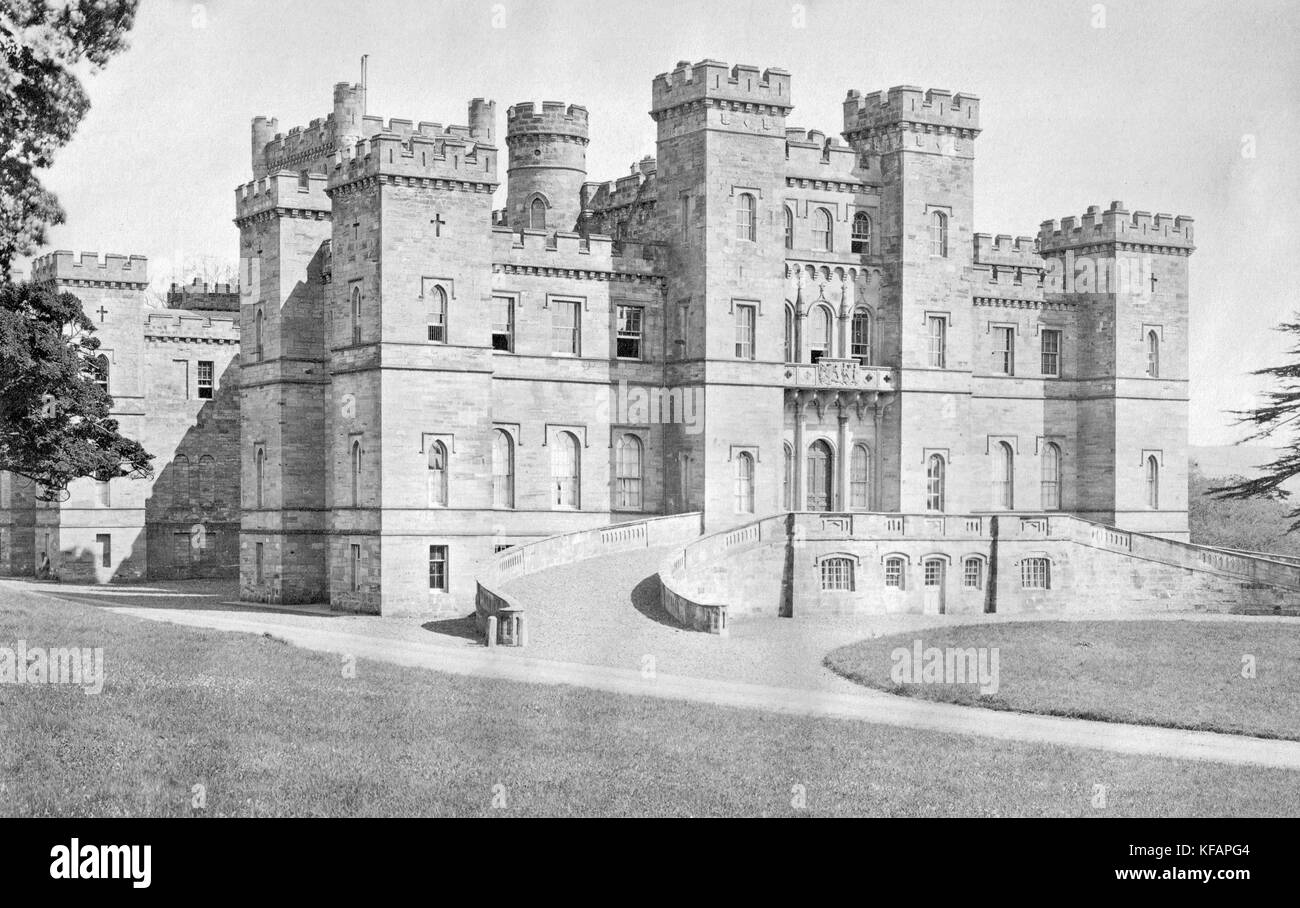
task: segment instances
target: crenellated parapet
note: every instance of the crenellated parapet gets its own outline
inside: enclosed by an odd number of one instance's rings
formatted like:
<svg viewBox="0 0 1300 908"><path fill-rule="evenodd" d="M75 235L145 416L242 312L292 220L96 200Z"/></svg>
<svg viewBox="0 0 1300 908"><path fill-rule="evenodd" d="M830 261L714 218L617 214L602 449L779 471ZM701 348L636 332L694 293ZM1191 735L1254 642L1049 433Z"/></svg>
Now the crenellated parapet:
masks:
<svg viewBox="0 0 1300 908"><path fill-rule="evenodd" d="M1039 252L1044 256L1070 249L1076 250L1093 246L1119 244L1123 247L1158 248L1171 254L1190 254L1194 249L1193 218L1143 211L1129 212L1120 201L1113 201L1107 210L1101 211L1099 206L1090 206L1081 218L1065 217L1059 222L1048 220L1042 223L1038 237Z"/></svg>
<svg viewBox="0 0 1300 908"><path fill-rule="evenodd" d="M550 140L571 141L586 146L589 141L589 111L580 105L554 101L544 101L539 110L533 102L518 103L507 108L507 126L506 139L508 147L520 142L529 142L544 138Z"/></svg>
<svg viewBox="0 0 1300 908"><path fill-rule="evenodd" d="M176 309L224 311L238 312L240 305L240 288L238 283L210 283L195 277L190 284L184 285L173 282L166 295L166 303L168 308Z"/></svg>
<svg viewBox="0 0 1300 908"><path fill-rule="evenodd" d="M671 110L703 103L714 106L754 113L784 116L793 108L790 73L782 69L772 68L761 70L756 66L740 64L731 67L720 61L708 59L692 65L687 61L680 61L672 72L659 74L653 79L651 116L657 120Z"/></svg>
<svg viewBox="0 0 1300 908"><path fill-rule="evenodd" d="M785 131L788 166L787 173L791 179L813 179L843 183L855 183L862 176L858 170L858 153L836 136L830 136L819 130L805 130L801 128L787 127Z"/></svg>
<svg viewBox="0 0 1300 908"><path fill-rule="evenodd" d="M37 258L32 261L32 280L36 283L54 283L64 285L96 287L117 287L143 290L149 284L146 256L111 254L105 254L102 259L97 252L84 252L79 254L64 250L58 250Z"/></svg>
<svg viewBox="0 0 1300 908"><path fill-rule="evenodd" d="M160 311L149 311L145 319L143 334L147 342L168 342L205 343L235 345L240 343L239 318L237 309L228 314L214 315L209 312L173 308Z"/></svg>
<svg viewBox="0 0 1300 908"><path fill-rule="evenodd" d="M327 195L327 176L319 173L300 174L287 171L279 171L267 177L247 183L236 188L236 223L240 224L251 218L266 214L313 219L328 219L330 214L330 201Z"/></svg>
<svg viewBox="0 0 1300 908"><path fill-rule="evenodd" d="M873 92L865 95L857 90L850 90L843 104L844 138L850 142L872 140L881 134L900 130L952 134L962 138L972 139L980 133L979 98L974 95L938 89L925 90L914 86L895 86L884 92Z"/></svg>
<svg viewBox="0 0 1300 908"><path fill-rule="evenodd" d="M419 127L411 127L411 120L389 120L384 130L356 143L350 155L338 157L329 176L327 194L333 195L345 187L371 180L386 182L404 181L411 185L436 185L450 189L491 193L497 187L496 148L479 144L470 134L470 127L449 127L439 133L434 130L435 124L422 123Z"/></svg>
<svg viewBox="0 0 1300 908"><path fill-rule="evenodd" d="M584 236L575 232L525 229L516 231L506 227L494 227L493 232L493 271L533 276L602 281L648 281L655 284L663 283L658 271L659 263L666 260L665 249L657 244L620 243L605 235L595 234Z"/></svg>
<svg viewBox="0 0 1300 908"><path fill-rule="evenodd" d="M1042 269L1044 261L1038 251L1036 238L1024 236L1013 237L1003 234L994 236L978 232L974 236L973 264Z"/></svg>

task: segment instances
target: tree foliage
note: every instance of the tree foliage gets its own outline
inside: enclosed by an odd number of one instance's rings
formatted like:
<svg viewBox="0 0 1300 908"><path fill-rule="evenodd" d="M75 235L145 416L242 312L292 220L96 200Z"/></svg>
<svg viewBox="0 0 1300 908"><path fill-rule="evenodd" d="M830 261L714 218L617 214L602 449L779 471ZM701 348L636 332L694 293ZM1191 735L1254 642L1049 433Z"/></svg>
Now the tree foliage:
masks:
<svg viewBox="0 0 1300 908"><path fill-rule="evenodd" d="M39 498L57 501L71 481L84 476L105 480L126 475L149 476L151 457L138 442L120 435L117 421L108 417L112 398L96 379L106 376L100 370L108 367L98 354L99 342L78 298L70 294L56 294L51 287L28 283L0 285L0 469L34 480L41 489Z"/></svg>
<svg viewBox="0 0 1300 908"><path fill-rule="evenodd" d="M1290 525L1289 506L1278 497L1226 499L1213 493L1216 488L1246 482L1244 476L1208 477L1194 467L1189 472L1189 527L1192 542L1244 551L1300 556L1300 540L1288 535Z"/></svg>
<svg viewBox="0 0 1300 908"><path fill-rule="evenodd" d="M64 214L55 196L43 187L35 172L51 165L55 151L67 143L89 108L89 100L75 69L82 64L96 70L125 47L125 35L133 23L139 0L3 0L0 4L0 130L0 283L8 283L14 257L30 254L45 241L45 227L62 222Z"/></svg>

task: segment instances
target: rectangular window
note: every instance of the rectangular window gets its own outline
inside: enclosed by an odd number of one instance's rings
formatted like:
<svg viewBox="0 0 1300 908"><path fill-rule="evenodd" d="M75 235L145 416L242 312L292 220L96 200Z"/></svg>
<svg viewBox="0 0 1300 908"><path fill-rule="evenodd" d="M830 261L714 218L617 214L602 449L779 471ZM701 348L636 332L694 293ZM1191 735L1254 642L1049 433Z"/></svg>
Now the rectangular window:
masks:
<svg viewBox="0 0 1300 908"><path fill-rule="evenodd" d="M976 558L969 558L964 562L963 571L963 587L969 589L982 589L982 562Z"/></svg>
<svg viewBox="0 0 1300 908"><path fill-rule="evenodd" d="M95 538L97 546L100 552L100 566L104 568L108 568L112 566L111 546L111 534L97 534Z"/></svg>
<svg viewBox="0 0 1300 908"><path fill-rule="evenodd" d="M690 240L690 227L689 223L690 209L690 196L683 194L680 199L681 238L682 244L689 244Z"/></svg>
<svg viewBox="0 0 1300 908"><path fill-rule="evenodd" d="M1050 563L1048 558L1026 558L1021 562L1022 582L1022 587L1026 589L1040 589L1045 590L1050 588Z"/></svg>
<svg viewBox="0 0 1300 908"><path fill-rule="evenodd" d="M853 562L846 558L830 558L821 563L821 588L825 591L854 591Z"/></svg>
<svg viewBox="0 0 1300 908"><path fill-rule="evenodd" d="M689 325L689 302L682 302L678 304L677 317L677 340L679 353L679 357L685 358L687 354L687 333Z"/></svg>
<svg viewBox="0 0 1300 908"><path fill-rule="evenodd" d="M580 356L580 302L552 300L551 304L552 310L552 333L553 343L552 350L554 354Z"/></svg>
<svg viewBox="0 0 1300 908"><path fill-rule="evenodd" d="M201 399L212 399L214 388L214 363L211 361L198 361L198 397Z"/></svg>
<svg viewBox="0 0 1300 908"><path fill-rule="evenodd" d="M187 400L191 398L189 380L189 360L173 360L176 369L178 373L177 378L182 389L180 396Z"/></svg>
<svg viewBox="0 0 1300 908"><path fill-rule="evenodd" d="M499 296L493 296L492 348L497 351L506 352L513 352L514 310L514 301L511 297Z"/></svg>
<svg viewBox="0 0 1300 908"><path fill-rule="evenodd" d="M891 558L886 561L885 566L885 583L886 587L903 588L903 563L902 559L896 558Z"/></svg>
<svg viewBox="0 0 1300 908"><path fill-rule="evenodd" d="M616 358L638 360L642 358L643 308L619 305L616 309L617 334L616 341Z"/></svg>
<svg viewBox="0 0 1300 908"><path fill-rule="evenodd" d="M358 592L360 588L361 572L361 546L358 544L350 544L349 571L349 590L352 592Z"/></svg>
<svg viewBox="0 0 1300 908"><path fill-rule="evenodd" d="M263 583L264 573L264 544L259 542L255 544L255 583L259 585Z"/></svg>
<svg viewBox="0 0 1300 908"><path fill-rule="evenodd" d="M1015 329L1011 327L994 327L994 348L993 352L995 372L1007 375L1014 375L1014 335Z"/></svg>
<svg viewBox="0 0 1300 908"><path fill-rule="evenodd" d="M929 341L929 365L933 368L946 368L946 336L947 318L943 316L932 315L928 317Z"/></svg>
<svg viewBox="0 0 1300 908"><path fill-rule="evenodd" d="M1043 329L1041 336L1041 371L1044 376L1060 376L1060 349L1062 331L1055 329Z"/></svg>
<svg viewBox="0 0 1300 908"><path fill-rule="evenodd" d="M736 316L736 327L735 354L737 358L753 360L755 356L755 329L756 307L748 304L737 304L735 308Z"/></svg>
<svg viewBox="0 0 1300 908"><path fill-rule="evenodd" d="M448 589L448 548L444 545L430 545L429 550L429 589L446 593Z"/></svg>

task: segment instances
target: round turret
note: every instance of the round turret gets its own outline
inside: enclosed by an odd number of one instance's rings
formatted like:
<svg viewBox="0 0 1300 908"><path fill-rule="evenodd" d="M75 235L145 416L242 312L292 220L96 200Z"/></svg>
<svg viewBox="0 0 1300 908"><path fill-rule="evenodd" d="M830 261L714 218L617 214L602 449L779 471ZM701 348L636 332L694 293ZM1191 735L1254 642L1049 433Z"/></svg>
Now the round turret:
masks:
<svg viewBox="0 0 1300 908"><path fill-rule="evenodd" d="M586 148L588 144L588 112L583 106L544 101L539 112L533 103L516 104L508 109L506 142L508 150L507 193L508 224L515 229L530 227L536 229L571 231L575 229L581 213L581 188L586 179Z"/></svg>

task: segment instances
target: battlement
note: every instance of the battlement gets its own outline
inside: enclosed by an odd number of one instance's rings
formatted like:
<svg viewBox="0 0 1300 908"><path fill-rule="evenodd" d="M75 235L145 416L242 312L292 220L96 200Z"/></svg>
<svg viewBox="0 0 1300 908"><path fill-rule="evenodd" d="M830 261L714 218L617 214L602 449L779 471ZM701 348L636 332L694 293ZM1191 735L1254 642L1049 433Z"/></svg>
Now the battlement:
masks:
<svg viewBox="0 0 1300 908"><path fill-rule="evenodd" d="M535 267L610 270L613 240L608 236L596 234L585 237L575 232L526 229L516 231L508 227L496 226L493 230L493 243L494 261L516 265L525 265Z"/></svg>
<svg viewBox="0 0 1300 908"><path fill-rule="evenodd" d="M906 124L933 128L959 130L977 134L980 130L978 96L939 89L924 90L914 86L894 86L883 93L878 91L863 95L859 90L850 90L843 104L845 137L851 141L877 130Z"/></svg>
<svg viewBox="0 0 1300 908"><path fill-rule="evenodd" d="M857 152L846 144L837 136L828 136L820 130L809 130L793 127L785 130L789 168L791 176L806 176L812 178L850 181L855 179L854 172L858 162Z"/></svg>
<svg viewBox="0 0 1300 908"><path fill-rule="evenodd" d="M974 249L973 262L977 265L993 265L1013 267L1041 269L1043 265L1042 257L1038 251L1036 238L1023 236L1013 238L1009 235L998 235L994 237L988 234L976 233L974 237Z"/></svg>
<svg viewBox="0 0 1300 908"><path fill-rule="evenodd" d="M209 312L195 311L178 308L170 308L166 310L148 312L144 327L144 337L153 340L203 340L213 342L238 343L240 339L238 309L232 310L230 314L215 315Z"/></svg>
<svg viewBox="0 0 1300 908"><path fill-rule="evenodd" d="M686 61L680 61L672 72L657 74L652 83L652 115L688 103L708 98L750 105L759 105L779 108L782 114L792 109L790 74L785 69L771 68L761 71L756 66L740 64L731 67L720 61L707 59L693 65Z"/></svg>
<svg viewBox="0 0 1300 908"><path fill-rule="evenodd" d="M402 132L385 131L361 140L356 145L351 156L340 156L336 159L328 184L330 190L362 178L381 174L417 178L431 178L485 184L492 188L497 185L495 148L478 144L469 134L469 127L454 127L437 135L416 129L405 129L409 121L396 120L388 123Z"/></svg>
<svg viewBox="0 0 1300 908"><path fill-rule="evenodd" d="M166 304L169 309L178 309L212 311L239 311L240 301L240 288L238 283L215 283L201 282L196 276L190 284L184 285L173 282L166 295Z"/></svg>
<svg viewBox="0 0 1300 908"><path fill-rule="evenodd" d="M584 183L581 190L582 208L589 210L604 210L628 206L640 201L648 195L653 199L653 189L657 172L657 163L653 157L647 156L639 162L632 165L630 174L611 181L599 182L595 181Z"/></svg>
<svg viewBox="0 0 1300 908"><path fill-rule="evenodd" d="M236 187L236 218L240 219L272 209L287 209L329 212L331 207L326 191L328 177L319 173L300 174L287 171L279 171L268 176Z"/></svg>
<svg viewBox="0 0 1300 908"><path fill-rule="evenodd" d="M534 102L526 102L513 105L507 109L507 144L513 139L524 137L532 138L543 135L565 136L588 141L589 111L580 105L554 101L544 101L539 112Z"/></svg>
<svg viewBox="0 0 1300 908"><path fill-rule="evenodd" d="M84 252L79 254L64 250L58 250L37 258L32 261L32 281L38 283L60 283L85 282L127 284L143 288L149 284L146 256L111 254L105 254L102 260L97 252Z"/></svg>
<svg viewBox="0 0 1300 908"><path fill-rule="evenodd" d="M1058 223L1050 219L1042 223L1038 236L1040 252L1044 255L1069 248L1112 242L1179 248L1189 251L1194 250L1193 221L1191 217L1141 211L1129 212L1120 201L1113 201L1105 212L1097 206L1090 206L1081 218L1065 217Z"/></svg>

